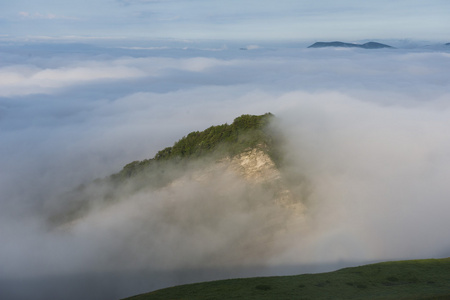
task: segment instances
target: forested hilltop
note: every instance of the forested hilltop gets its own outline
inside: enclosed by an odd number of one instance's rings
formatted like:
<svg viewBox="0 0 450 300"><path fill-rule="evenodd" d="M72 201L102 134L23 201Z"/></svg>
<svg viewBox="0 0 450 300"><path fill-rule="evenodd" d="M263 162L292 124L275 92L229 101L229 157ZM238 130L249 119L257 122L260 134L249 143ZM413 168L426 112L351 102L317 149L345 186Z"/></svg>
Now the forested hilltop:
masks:
<svg viewBox="0 0 450 300"><path fill-rule="evenodd" d="M217 157L232 156L237 154L249 148L253 148L259 145L265 151L274 159L276 155L272 148L273 144L273 136L268 132L267 125L274 116L270 112L263 115L250 115L246 114L239 117L235 118L232 124L224 124L210 127L203 131L194 131L185 136L175 143L172 147L168 147L158 152L153 158L140 161L134 161L128 164L118 173L111 175L111 179L116 181L124 179L140 173L144 170L152 166L156 166L165 161L180 162L185 160L199 158L206 155L213 155Z"/></svg>
<svg viewBox="0 0 450 300"><path fill-rule="evenodd" d="M268 125L274 116L270 113L262 115L242 115L234 120L232 124L227 124L212 126L203 131L191 132L169 147L157 152L153 158L140 161L134 161L124 166L122 170L103 179L97 179L90 183L81 185L77 188L62 195L55 201L54 208L49 219L52 224L63 224L81 217L97 204L112 204L120 200L124 200L143 189L158 189L168 185L185 174L187 170L192 170L207 166L216 161L227 158L231 158L246 151L252 150L257 148L267 154L275 162L279 162L274 140L276 135L270 132Z"/></svg>

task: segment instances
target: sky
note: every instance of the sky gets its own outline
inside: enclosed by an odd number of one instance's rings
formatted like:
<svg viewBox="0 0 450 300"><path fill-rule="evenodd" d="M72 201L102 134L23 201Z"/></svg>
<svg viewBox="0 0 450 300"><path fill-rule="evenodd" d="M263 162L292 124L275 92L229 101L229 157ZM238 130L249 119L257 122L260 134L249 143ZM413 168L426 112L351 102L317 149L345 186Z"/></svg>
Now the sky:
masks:
<svg viewBox="0 0 450 300"><path fill-rule="evenodd" d="M448 45L448 1L338 1L280 1L276 2L250 1L205 1L94 0L86 1L3 1L0 5L0 260L0 299L116 299L176 284L233 277L294 274L327 271L379 260L450 257L449 220L450 124L450 50ZM77 187L116 172L131 161L147 159L189 133L232 121L242 114L263 114L269 112L276 116L275 129L289 137L283 145L286 173L294 179L290 186L307 209L302 215L286 214L265 194L250 188L237 179L215 172L213 184L206 186L192 180L192 170L183 175L184 181L162 190L134 194L113 205L99 206L65 228L49 228L49 215L65 204L63 195ZM308 50L309 43L318 39L351 41L381 39L397 48L373 50L332 48ZM92 190L93 199L105 190ZM267 235L258 240L263 228ZM249 209L240 200L249 201Z"/></svg>
<svg viewBox="0 0 450 300"><path fill-rule="evenodd" d="M9 38L46 37L148 38L200 39L297 40L341 39L350 40L373 39L418 39L436 41L445 40L450 29L450 22L447 17L450 10L450 2L443 0L356 1L352 0L333 1L329 0L317 1L293 0L271 1L244 0L216 1L194 0L190 1L174 0L85 0L78 1L29 0L3 1L0 5L0 36Z"/></svg>

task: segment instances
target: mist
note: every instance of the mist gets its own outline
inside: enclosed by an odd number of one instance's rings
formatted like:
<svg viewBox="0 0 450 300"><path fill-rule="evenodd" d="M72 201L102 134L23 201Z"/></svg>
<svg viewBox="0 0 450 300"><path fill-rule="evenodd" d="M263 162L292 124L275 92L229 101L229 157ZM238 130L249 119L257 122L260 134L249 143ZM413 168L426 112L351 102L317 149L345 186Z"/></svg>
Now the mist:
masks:
<svg viewBox="0 0 450 300"><path fill-rule="evenodd" d="M441 48L374 50L305 49L299 45L253 45L243 52L235 43L206 44L158 41L144 47L129 42L104 45L12 43L1 45L0 87L0 297L11 299L61 297L68 299L116 299L175 284L235 277L294 274L323 271L374 261L442 257L450 256L450 240L445 237L450 222L446 214L449 209L450 138L446 132L450 125L449 90L450 54ZM289 188L304 208L301 213L295 213L273 202L273 196L228 172L208 169L207 161L197 162L184 170L172 170L177 177L173 184L160 188L146 188L132 194L119 192L117 203L106 205L95 201L104 190L90 190L93 205L83 217L63 226L49 227L48 219L52 212L65 206L62 195L82 185L117 172L127 163L152 157L190 132L226 123L243 114L260 114L271 112L277 117L271 126L284 137L282 170ZM204 174L210 181L197 180Z"/></svg>

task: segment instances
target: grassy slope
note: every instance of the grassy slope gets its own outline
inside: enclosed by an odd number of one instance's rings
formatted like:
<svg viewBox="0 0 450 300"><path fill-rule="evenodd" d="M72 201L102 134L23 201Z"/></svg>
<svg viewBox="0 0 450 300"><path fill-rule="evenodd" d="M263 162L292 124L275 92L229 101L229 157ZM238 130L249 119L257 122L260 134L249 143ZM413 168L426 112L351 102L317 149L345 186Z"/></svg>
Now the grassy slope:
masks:
<svg viewBox="0 0 450 300"><path fill-rule="evenodd" d="M343 269L327 273L290 276L268 277L224 280L178 286L164 289L128 298L129 300L180 299L296 299L450 299L450 258L436 259L387 262Z"/></svg>

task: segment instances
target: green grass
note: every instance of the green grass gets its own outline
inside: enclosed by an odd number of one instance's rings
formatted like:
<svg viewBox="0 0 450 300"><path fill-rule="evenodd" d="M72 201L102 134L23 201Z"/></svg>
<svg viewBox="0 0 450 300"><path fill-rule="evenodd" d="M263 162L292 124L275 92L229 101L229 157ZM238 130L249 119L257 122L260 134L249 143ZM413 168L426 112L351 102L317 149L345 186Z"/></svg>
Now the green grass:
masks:
<svg viewBox="0 0 450 300"><path fill-rule="evenodd" d="M185 299L299 299L446 299L450 299L450 258L440 259L416 260L387 262L343 269L328 273L287 276L267 277L225 280L183 285L159 290L127 298L128 300Z"/></svg>

